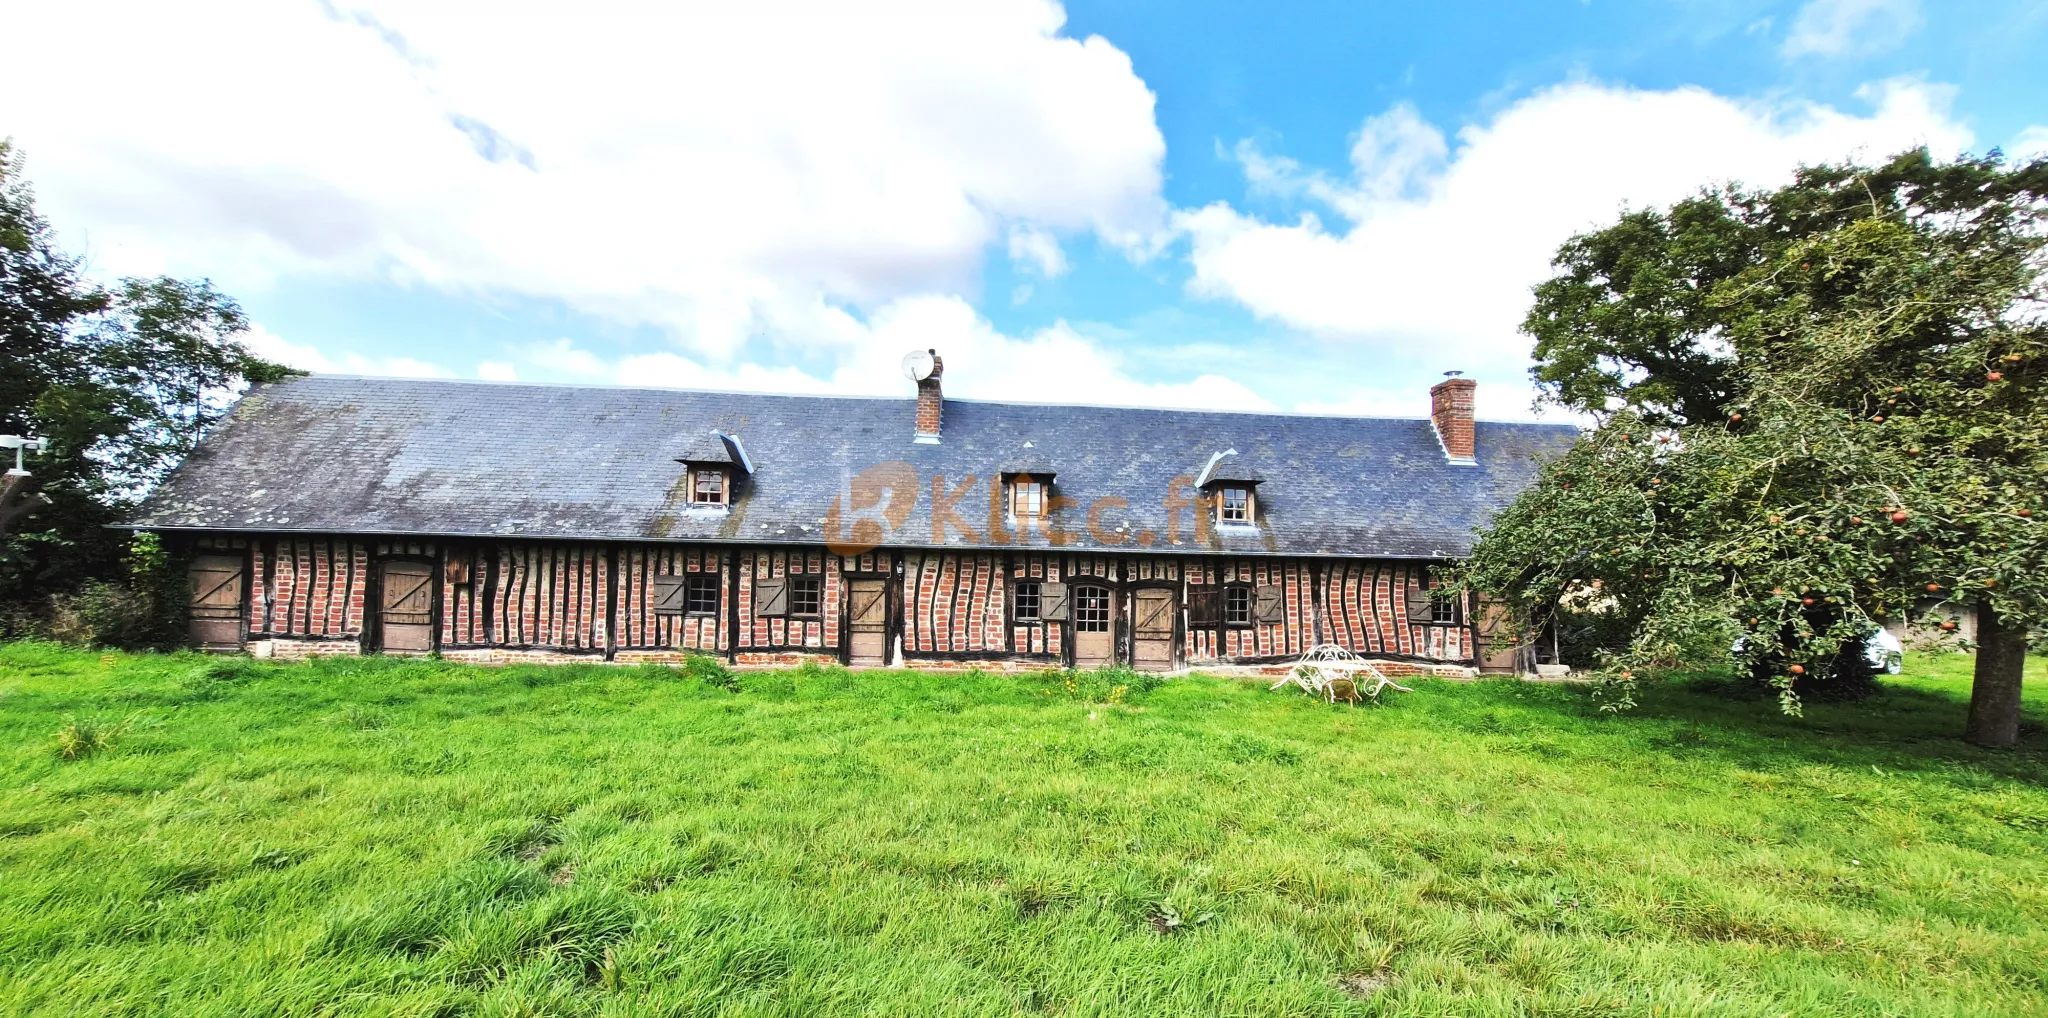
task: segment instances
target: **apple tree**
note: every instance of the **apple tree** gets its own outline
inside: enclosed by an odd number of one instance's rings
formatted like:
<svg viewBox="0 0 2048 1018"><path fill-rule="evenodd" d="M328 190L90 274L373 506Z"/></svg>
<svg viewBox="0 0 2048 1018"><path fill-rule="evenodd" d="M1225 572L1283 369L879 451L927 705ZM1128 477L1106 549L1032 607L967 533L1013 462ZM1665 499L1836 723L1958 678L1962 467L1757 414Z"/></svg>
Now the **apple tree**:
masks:
<svg viewBox="0 0 2048 1018"><path fill-rule="evenodd" d="M1662 211L1627 213L1616 226L1567 242L1524 327L1539 338L1534 376L1551 400L1592 414L1596 425L1484 534L1458 579L1504 606L1520 626L1538 627L1575 613L1602 616L1610 637L1603 651L1618 703L1627 703L1636 676L1655 668L1728 660L1738 645L1795 712L1802 697L1857 680L1861 643L1874 628L1931 598L1977 614L1978 659L1966 739L1983 745L2013 746L2020 721L2020 671L2029 634L2048 623L2048 316L2044 316L2044 219L2048 219L2048 159L2014 164L1996 156L1938 164L1920 150L1875 167L1808 167L1776 192L1723 188Z"/></svg>

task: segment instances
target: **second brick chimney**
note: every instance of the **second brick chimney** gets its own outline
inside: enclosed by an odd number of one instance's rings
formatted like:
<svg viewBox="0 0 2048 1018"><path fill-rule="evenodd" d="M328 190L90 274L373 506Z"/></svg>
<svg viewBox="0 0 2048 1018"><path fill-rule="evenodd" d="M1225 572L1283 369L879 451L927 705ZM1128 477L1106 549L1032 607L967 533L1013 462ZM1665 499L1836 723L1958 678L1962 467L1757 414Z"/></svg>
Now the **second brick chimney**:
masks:
<svg viewBox="0 0 2048 1018"><path fill-rule="evenodd" d="M1474 396L1477 382L1461 377L1455 372L1447 372L1448 378L1431 388L1433 425L1448 460L1455 465L1476 465L1475 453Z"/></svg>
<svg viewBox="0 0 2048 1018"><path fill-rule="evenodd" d="M920 443L936 443L940 441L942 406L942 395L941 378L943 371L943 360L934 351L929 351L932 355L932 368L928 377L917 382L917 404L914 441Z"/></svg>

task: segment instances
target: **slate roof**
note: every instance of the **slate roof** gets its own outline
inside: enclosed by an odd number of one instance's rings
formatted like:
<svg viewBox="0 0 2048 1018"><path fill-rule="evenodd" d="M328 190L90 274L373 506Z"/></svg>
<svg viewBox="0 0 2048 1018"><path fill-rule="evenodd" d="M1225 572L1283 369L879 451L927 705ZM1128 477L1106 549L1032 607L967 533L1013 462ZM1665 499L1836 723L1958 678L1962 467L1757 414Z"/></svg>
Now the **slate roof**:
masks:
<svg viewBox="0 0 2048 1018"><path fill-rule="evenodd" d="M827 511L850 477L878 463L901 460L917 473L916 507L886 543L897 548L987 544L989 478L1020 463L1047 464L1057 472L1055 495L1077 500L1062 516L1073 538L1062 550L1137 552L1140 531L1157 535L1148 552L1448 559L1468 553L1475 529L1533 479L1541 459L1561 453L1577 434L1572 426L1480 422L1475 466L1449 465L1428 420L1015 404L947 399L940 445L913 444L914 400L439 381L316 375L256 386L129 521L135 528L825 544ZM1178 509L1179 541L1168 543L1166 497L1176 475L1192 480L1215 452L1233 447L1261 472L1259 526L1217 528L1197 547L1191 509ZM731 509L689 509L683 457L715 429L740 438L755 469ZM950 497L970 474L978 479L954 510L975 534L932 534L932 492L940 477ZM1108 495L1129 507L1105 506L1100 534L1087 531L1086 507ZM1047 535L1032 532L1009 546L1050 547Z"/></svg>

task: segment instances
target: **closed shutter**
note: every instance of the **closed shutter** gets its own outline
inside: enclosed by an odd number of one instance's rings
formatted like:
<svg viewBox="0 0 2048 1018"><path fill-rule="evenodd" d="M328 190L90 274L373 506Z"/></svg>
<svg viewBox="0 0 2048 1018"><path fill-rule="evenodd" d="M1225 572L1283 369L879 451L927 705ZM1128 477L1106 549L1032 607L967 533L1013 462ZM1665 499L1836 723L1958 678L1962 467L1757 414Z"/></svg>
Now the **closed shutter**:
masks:
<svg viewBox="0 0 2048 1018"><path fill-rule="evenodd" d="M786 578L767 578L754 580L754 615L758 617L783 617L789 614L788 584Z"/></svg>
<svg viewBox="0 0 2048 1018"><path fill-rule="evenodd" d="M1061 582L1043 582L1040 586L1040 601L1039 618L1043 620L1066 620L1069 616L1067 584Z"/></svg>
<svg viewBox="0 0 2048 1018"><path fill-rule="evenodd" d="M1190 625L1205 626L1214 626L1220 621L1221 607L1221 588L1216 586L1192 586L1188 592L1188 617Z"/></svg>
<svg viewBox="0 0 2048 1018"><path fill-rule="evenodd" d="M1429 590L1417 588L1410 591L1406 599L1406 613L1408 623L1412 625L1428 624L1433 621L1434 609L1432 599Z"/></svg>
<svg viewBox="0 0 2048 1018"><path fill-rule="evenodd" d="M1276 584L1259 586L1256 591L1255 618L1260 624L1273 624L1285 622L1285 602L1283 587Z"/></svg>
<svg viewBox="0 0 2048 1018"><path fill-rule="evenodd" d="M655 597L653 609L655 615L660 616L684 615L686 610L685 597L685 583L683 575L661 574L654 577L653 585Z"/></svg>

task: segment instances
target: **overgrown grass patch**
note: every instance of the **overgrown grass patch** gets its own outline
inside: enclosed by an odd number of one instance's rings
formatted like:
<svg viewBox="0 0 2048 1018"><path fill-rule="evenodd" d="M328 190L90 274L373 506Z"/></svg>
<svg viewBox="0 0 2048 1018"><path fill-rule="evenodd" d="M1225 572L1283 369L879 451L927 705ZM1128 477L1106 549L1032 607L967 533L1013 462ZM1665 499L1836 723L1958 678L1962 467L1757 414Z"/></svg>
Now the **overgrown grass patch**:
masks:
<svg viewBox="0 0 2048 1018"><path fill-rule="evenodd" d="M59 1015L1172 1015L2048 1015L2048 738L2032 727L2018 752L1982 752L1959 743L1968 662L1921 657L1870 702L1812 706L1801 720L1710 676L1650 686L1638 712L1609 717L1577 686L1426 681L1378 707L1340 708L1252 683L1199 677L1154 683L1124 674L937 675L824 668L732 675L708 661L677 668L475 668L422 659L339 659L291 665L190 655L112 657L21 643L0 649L0 1012ZM65 760L51 734L82 718L128 724L111 745ZM2028 684L2029 721L2048 717L2048 680Z"/></svg>

